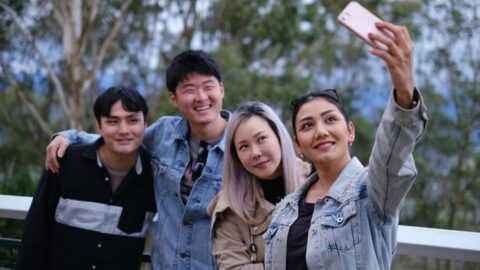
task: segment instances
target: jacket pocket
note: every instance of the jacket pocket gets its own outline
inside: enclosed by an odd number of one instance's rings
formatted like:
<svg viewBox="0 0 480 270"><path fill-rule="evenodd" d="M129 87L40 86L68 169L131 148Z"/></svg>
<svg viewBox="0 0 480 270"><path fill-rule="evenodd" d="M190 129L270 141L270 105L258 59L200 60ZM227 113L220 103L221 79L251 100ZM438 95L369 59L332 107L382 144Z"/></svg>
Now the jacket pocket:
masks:
<svg viewBox="0 0 480 270"><path fill-rule="evenodd" d="M163 161L158 157L156 156L152 156L151 158L152 172L154 177L165 173L167 169L165 162L161 162Z"/></svg>
<svg viewBox="0 0 480 270"><path fill-rule="evenodd" d="M325 236L326 245L328 249L333 250L331 249L342 251L350 250L361 241L361 229L357 214L356 204L354 200L339 209L338 211L326 213L320 217L320 222L323 233L321 234Z"/></svg>
<svg viewBox="0 0 480 270"><path fill-rule="evenodd" d="M143 226L144 224L146 211L136 208L124 208L120 217L119 220L117 227L124 232L128 234L130 234L142 231Z"/></svg>

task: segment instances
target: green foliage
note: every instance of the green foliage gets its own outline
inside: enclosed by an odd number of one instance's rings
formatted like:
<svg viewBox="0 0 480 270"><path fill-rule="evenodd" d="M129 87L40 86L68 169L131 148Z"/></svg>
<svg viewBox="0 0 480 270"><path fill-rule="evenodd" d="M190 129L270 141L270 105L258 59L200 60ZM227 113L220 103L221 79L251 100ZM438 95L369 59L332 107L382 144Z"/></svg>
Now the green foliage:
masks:
<svg viewBox="0 0 480 270"><path fill-rule="evenodd" d="M84 110L91 119L91 105L99 90L118 83L137 86L147 97L151 111L149 123L166 114L178 114L171 105L164 81L165 68L177 52L192 47L207 50L217 59L223 70L225 91L224 108L232 110L246 100L261 100L273 106L290 127L289 101L311 89L336 88L356 127L356 136L353 152L366 165L373 142L374 131L391 87L383 61L369 55L365 44L336 23L336 16L349 0L287 1L254 0L178 1L161 1L133 1L122 27L108 51L91 90L85 94ZM479 231L480 179L478 171L480 160L480 69L479 2L472 0L447 1L439 0L404 0L400 1L364 0L362 4L385 20L407 26L415 43L416 81L426 100L430 120L427 132L414 152L419 175L406 200L400 223L409 225ZM0 72L0 193L31 195L41 171L48 136L44 135L4 76ZM67 125L51 83L35 52L9 16L0 16L0 56L4 62L15 67L29 67L28 71L12 69L18 84L48 123L52 130L64 129ZM63 76L62 37L52 11L59 2L15 1L6 1L27 24L34 37L49 54L49 60L59 74ZM92 65L94 56L109 30L123 1L99 1L99 15L91 29L92 33L85 52L81 52L83 62ZM392 269L479 269L478 265L456 262L399 256ZM14 226L0 220L0 231ZM35 5L36 12L26 12ZM93 130L93 125L86 124L87 129Z"/></svg>

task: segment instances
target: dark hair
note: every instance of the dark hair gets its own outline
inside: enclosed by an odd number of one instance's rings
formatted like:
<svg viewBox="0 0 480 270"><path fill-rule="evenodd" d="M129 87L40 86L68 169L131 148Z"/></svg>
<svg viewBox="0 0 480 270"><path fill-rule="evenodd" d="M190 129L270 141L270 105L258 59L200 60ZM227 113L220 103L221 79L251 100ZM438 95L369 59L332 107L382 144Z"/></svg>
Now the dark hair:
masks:
<svg viewBox="0 0 480 270"><path fill-rule="evenodd" d="M222 82L222 77L220 69L217 63L210 55L205 52L201 50L187 50L175 56L170 65L167 69L166 74L166 81L167 87L170 92L174 93L179 83L185 79L186 77L195 73L206 75L210 75L216 77L219 82Z"/></svg>
<svg viewBox="0 0 480 270"><path fill-rule="evenodd" d="M142 95L138 91L134 89L129 87L119 86L115 86L109 88L100 95L95 101L93 108L94 114L97 122L101 127L101 117L110 117L111 107L119 100L121 100L124 109L129 112L137 112L141 111L146 119L148 112L148 107L146 102Z"/></svg>
<svg viewBox="0 0 480 270"><path fill-rule="evenodd" d="M292 127L295 136L296 134L296 117L301 107L306 103L315 98L324 98L328 102L336 106L344 117L347 124L350 121L347 113L343 106L342 106L336 90L334 89L326 89L322 90L312 90L308 92L305 95L298 97L291 101L290 105L292 110Z"/></svg>

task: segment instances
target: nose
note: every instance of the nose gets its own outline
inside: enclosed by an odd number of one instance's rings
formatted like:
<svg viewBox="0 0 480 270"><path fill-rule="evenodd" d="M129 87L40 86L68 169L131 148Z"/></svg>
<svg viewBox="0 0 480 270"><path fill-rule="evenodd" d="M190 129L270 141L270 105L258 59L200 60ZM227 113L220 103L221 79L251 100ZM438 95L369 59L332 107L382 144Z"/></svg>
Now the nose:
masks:
<svg viewBox="0 0 480 270"><path fill-rule="evenodd" d="M256 146L257 145L252 145L251 150L252 148L252 157L255 159L261 156L262 154L260 147Z"/></svg>
<svg viewBox="0 0 480 270"><path fill-rule="evenodd" d="M207 95L205 91L201 88L199 88L197 92L196 90L196 96L195 96L197 100L205 100L207 97Z"/></svg>
<svg viewBox="0 0 480 270"><path fill-rule="evenodd" d="M126 133L128 133L128 125L125 121L121 121L119 127L119 132L123 134Z"/></svg>
<svg viewBox="0 0 480 270"><path fill-rule="evenodd" d="M316 139L321 138L327 135L328 133L328 131L325 125L317 123L316 131L315 136Z"/></svg>

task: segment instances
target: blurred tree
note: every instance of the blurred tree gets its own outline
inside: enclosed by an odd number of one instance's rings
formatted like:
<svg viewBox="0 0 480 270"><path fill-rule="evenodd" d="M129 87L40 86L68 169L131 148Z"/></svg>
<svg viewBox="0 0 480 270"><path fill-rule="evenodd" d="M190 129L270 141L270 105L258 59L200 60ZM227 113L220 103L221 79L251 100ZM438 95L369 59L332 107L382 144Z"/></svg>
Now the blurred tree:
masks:
<svg viewBox="0 0 480 270"><path fill-rule="evenodd" d="M276 1L250 0L231 1L219 0L210 5L209 14L202 24L202 44L216 44L216 55L224 68L227 93L224 103L232 109L244 100L262 100L271 103L289 124L290 121L289 101L311 89L337 88L346 107L357 124L357 142L354 148L355 153L366 165L372 144L372 133L381 113L374 110L372 114L363 114L372 99L384 105L390 89L384 62L368 55L366 45L336 22L336 17L349 1L296 1L280 0ZM378 14L383 7L390 6L381 16L386 20L396 17L402 17L401 22L408 21L420 8L420 4L408 5L408 9L401 5L392 7L384 1L364 1L366 7Z"/></svg>
<svg viewBox="0 0 480 270"><path fill-rule="evenodd" d="M121 7L116 8L117 14L114 13L109 22L104 24L104 32L94 30L102 30L99 23L100 18L98 13L101 3L94 0L88 1L75 0L71 1L60 1L37 6L36 12L26 9L34 14L31 19L39 21L28 26L15 11L6 4L0 2L0 7L6 12L13 22L13 27L19 29L32 54L36 55L37 61L26 60L32 65L37 65L47 73L56 95L57 100L66 118L69 122L69 127L83 129L85 122L85 94L93 85L97 71L101 65L112 42L123 23L126 12L132 1L128 0L122 3ZM52 58L42 45L43 41L57 50L62 47L58 52L57 59ZM11 61L3 61L2 69L9 73L10 66L6 63ZM40 126L44 126L46 121L35 118ZM13 90L19 91L18 87L12 82ZM41 36L33 36L37 30ZM40 30L43 26L48 31ZM11 56L4 54L1 58ZM15 50L16 46L9 48ZM25 46L20 46L24 50ZM24 105L28 106L23 100ZM94 36L101 33L102 35Z"/></svg>
<svg viewBox="0 0 480 270"><path fill-rule="evenodd" d="M165 67L179 51L189 48L199 48L210 52L222 65L226 93L223 107L232 110L245 100L261 100L275 107L289 126L290 120L289 100L311 89L336 88L356 125L357 134L354 152L365 165L368 161L375 129L391 89L388 74L382 61L369 55L365 44L336 23L336 16L349 0L305 0L301 1L279 0L216 0L100 1L96 0L28 1L5 0L0 2L0 62L1 66L0 87L0 192L31 195L42 166L44 147L52 131L73 127L93 131L91 105L99 90L118 83L133 85L146 95L151 109L150 122L161 115L178 113L169 104L164 82ZM401 219L401 224L479 231L480 204L479 200L480 185L477 167L480 160L479 103L479 3L474 0L401 0L363 0L362 4L385 20L408 27L415 42L417 85L426 98L431 122L426 135L415 151L419 178L406 200ZM399 257L393 269L479 269L478 265L419 258Z"/></svg>
<svg viewBox="0 0 480 270"><path fill-rule="evenodd" d="M446 1L432 0L423 4L419 28L423 34L416 44L421 44L420 51L417 51L419 71L423 92L426 98L430 122L426 135L419 145L415 154L419 171L419 176L406 203L412 211L405 212L401 219L402 223L420 226L473 231L480 231L480 174L478 169L480 165L480 87L480 36L478 36L480 3L472 0ZM418 262L419 269L480 269L480 263L468 263L431 259Z"/></svg>

